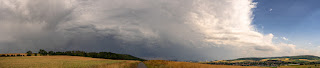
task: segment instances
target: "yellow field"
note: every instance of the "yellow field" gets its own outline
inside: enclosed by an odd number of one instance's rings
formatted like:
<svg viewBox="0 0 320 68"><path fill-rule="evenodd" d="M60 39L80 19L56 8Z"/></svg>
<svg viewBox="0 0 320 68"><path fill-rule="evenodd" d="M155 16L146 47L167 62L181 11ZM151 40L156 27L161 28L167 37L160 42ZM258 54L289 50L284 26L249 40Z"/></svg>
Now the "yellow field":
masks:
<svg viewBox="0 0 320 68"><path fill-rule="evenodd" d="M137 65L140 61L121 60L117 60L103 59L86 57L72 56L30 56L26 57L0 57L0 68L9 68L7 67L14 68L63 68L61 67L66 68L93 68L91 67L98 68L107 68L105 67L112 68L132 68L137 67Z"/></svg>
<svg viewBox="0 0 320 68"><path fill-rule="evenodd" d="M249 66L240 66L224 65L218 65L202 64L198 63L182 62L167 61L161 60L151 60L147 61L144 61L144 62L148 68L267 68L269 67L265 67Z"/></svg>

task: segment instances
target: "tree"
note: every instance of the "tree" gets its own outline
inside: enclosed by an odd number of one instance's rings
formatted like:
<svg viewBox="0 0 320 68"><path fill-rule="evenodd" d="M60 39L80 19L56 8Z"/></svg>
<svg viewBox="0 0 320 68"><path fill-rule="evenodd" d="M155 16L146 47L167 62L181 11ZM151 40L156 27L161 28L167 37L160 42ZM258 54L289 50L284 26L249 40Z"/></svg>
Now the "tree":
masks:
<svg viewBox="0 0 320 68"><path fill-rule="evenodd" d="M40 49L39 54L42 55L47 55L47 51L46 51L42 49Z"/></svg>
<svg viewBox="0 0 320 68"><path fill-rule="evenodd" d="M68 55L72 55L72 51L66 51L65 54Z"/></svg>
<svg viewBox="0 0 320 68"><path fill-rule="evenodd" d="M65 52L55 52L55 55L66 55Z"/></svg>
<svg viewBox="0 0 320 68"><path fill-rule="evenodd" d="M31 56L32 55L32 51L27 51L27 56Z"/></svg>
<svg viewBox="0 0 320 68"><path fill-rule="evenodd" d="M49 55L54 55L55 53L56 52L50 51L49 50Z"/></svg>

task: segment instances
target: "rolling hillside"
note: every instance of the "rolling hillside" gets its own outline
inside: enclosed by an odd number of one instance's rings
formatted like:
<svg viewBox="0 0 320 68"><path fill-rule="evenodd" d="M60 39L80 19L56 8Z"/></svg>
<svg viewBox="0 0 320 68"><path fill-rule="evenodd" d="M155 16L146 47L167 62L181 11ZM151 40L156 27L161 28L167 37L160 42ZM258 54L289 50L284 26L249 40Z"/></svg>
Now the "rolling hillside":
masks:
<svg viewBox="0 0 320 68"><path fill-rule="evenodd" d="M204 64L208 64L223 65L230 65L247 66L258 66L275 67L283 66L298 65L313 65L320 64L320 57L311 55L300 55L298 56L291 56L275 57L254 57L244 58L240 58L232 60L223 60L207 62L203 62Z"/></svg>
<svg viewBox="0 0 320 68"><path fill-rule="evenodd" d="M234 60L249 60L260 61L264 59L280 59L289 58L289 60L297 60L301 59L314 60L320 60L320 57L311 55L302 55L298 56L290 56L276 57L260 57L262 58L257 57L245 58L239 58Z"/></svg>

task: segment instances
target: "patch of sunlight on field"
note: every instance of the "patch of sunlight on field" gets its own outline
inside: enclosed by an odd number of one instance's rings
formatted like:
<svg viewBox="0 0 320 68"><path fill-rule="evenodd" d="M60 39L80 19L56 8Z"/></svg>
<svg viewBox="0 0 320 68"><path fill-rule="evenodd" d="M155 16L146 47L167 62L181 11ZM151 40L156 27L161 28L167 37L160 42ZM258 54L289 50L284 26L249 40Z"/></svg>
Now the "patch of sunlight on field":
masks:
<svg viewBox="0 0 320 68"><path fill-rule="evenodd" d="M62 68L60 67L69 68L83 68L94 67L98 67L107 66L108 64L119 63L127 62L127 60L114 60L106 59L92 58L88 57L70 56L29 56L27 57L0 57L0 68L8 68L6 67L15 68L51 68Z"/></svg>
<svg viewBox="0 0 320 68"><path fill-rule="evenodd" d="M231 63L244 62L256 62L252 60L234 60L230 61L224 60L220 60L218 61L212 61L215 62L226 62Z"/></svg>
<svg viewBox="0 0 320 68"><path fill-rule="evenodd" d="M291 59L289 58L285 58L284 62L285 61L289 61Z"/></svg>
<svg viewBox="0 0 320 68"><path fill-rule="evenodd" d="M274 60L275 60L288 61L290 61L290 58L277 58L273 59L263 59L259 61L263 61Z"/></svg>
<svg viewBox="0 0 320 68"><path fill-rule="evenodd" d="M266 61L270 59L261 59L263 60L259 60L262 61Z"/></svg>
<svg viewBox="0 0 320 68"><path fill-rule="evenodd" d="M144 62L148 68L267 68L269 67L265 67L249 66L240 66L224 65L218 65L202 64L198 63L182 62L168 61L160 60L151 60L147 61L144 61Z"/></svg>
<svg viewBox="0 0 320 68"><path fill-rule="evenodd" d="M252 60L234 60L236 61L231 61L231 63L235 63L242 62L256 62Z"/></svg>

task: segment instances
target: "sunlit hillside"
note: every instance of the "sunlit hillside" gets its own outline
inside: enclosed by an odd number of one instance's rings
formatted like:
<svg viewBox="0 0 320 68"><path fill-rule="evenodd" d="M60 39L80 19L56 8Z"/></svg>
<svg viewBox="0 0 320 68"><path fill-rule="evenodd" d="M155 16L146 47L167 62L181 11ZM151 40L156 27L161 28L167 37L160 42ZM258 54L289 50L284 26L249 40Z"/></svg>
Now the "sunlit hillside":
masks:
<svg viewBox="0 0 320 68"><path fill-rule="evenodd" d="M223 60L207 62L200 62L204 64L223 65L229 65L246 66L256 66L273 67L280 67L284 66L288 67L297 66L315 66L320 63L320 57L316 56L308 55L302 55L298 56L291 56L275 57L258 57L246 58L242 58L231 60Z"/></svg>

